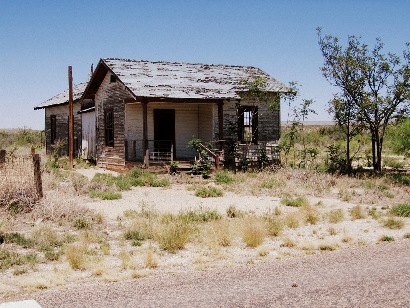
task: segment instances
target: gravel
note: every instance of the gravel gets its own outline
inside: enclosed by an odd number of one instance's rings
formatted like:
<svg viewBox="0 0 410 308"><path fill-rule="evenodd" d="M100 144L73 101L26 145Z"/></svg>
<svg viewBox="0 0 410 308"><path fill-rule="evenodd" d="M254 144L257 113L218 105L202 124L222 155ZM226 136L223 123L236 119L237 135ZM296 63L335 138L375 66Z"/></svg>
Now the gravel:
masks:
<svg viewBox="0 0 410 308"><path fill-rule="evenodd" d="M345 249L313 255L232 267L228 269L212 269L200 272L196 271L174 274L164 274L111 284L83 284L40 292L31 296L44 307L206 307L410 307L410 239L395 242Z"/></svg>

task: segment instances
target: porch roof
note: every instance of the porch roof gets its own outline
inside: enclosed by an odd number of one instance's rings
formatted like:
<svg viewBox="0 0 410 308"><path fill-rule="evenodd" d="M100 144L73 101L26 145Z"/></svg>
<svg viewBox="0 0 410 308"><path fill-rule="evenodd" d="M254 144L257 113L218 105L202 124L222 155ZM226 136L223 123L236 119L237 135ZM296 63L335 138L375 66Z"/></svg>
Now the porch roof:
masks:
<svg viewBox="0 0 410 308"><path fill-rule="evenodd" d="M249 66L243 66L183 63L175 62L153 62L149 61L111 58L105 58L100 60L95 73L86 92L85 98L94 94L102 80L100 79L106 74L107 70L111 71L132 93L135 97L158 98L191 99L240 99L239 93L248 90L246 80L251 81L258 77L266 78L266 91L277 92L286 92L290 90L282 83L258 68Z"/></svg>
<svg viewBox="0 0 410 308"><path fill-rule="evenodd" d="M48 107L59 105L68 104L69 96L69 91L68 89L64 91L51 98L44 102L34 107L34 110L42 109ZM73 102L79 101L87 85L87 83L81 83L73 86Z"/></svg>

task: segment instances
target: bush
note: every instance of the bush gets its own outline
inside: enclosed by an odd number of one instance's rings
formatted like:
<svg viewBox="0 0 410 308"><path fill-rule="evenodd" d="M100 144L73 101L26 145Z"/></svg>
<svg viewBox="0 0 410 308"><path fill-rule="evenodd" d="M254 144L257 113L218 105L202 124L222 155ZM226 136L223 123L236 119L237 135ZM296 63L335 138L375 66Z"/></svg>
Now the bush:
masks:
<svg viewBox="0 0 410 308"><path fill-rule="evenodd" d="M195 196L204 198L213 197L219 197L223 196L223 192L221 189L214 187L206 188L208 187L198 187L195 192Z"/></svg>
<svg viewBox="0 0 410 308"><path fill-rule="evenodd" d="M235 181L234 179L229 172L224 170L225 171L219 171L215 173L215 182L219 184L223 183L225 184L229 184L234 182Z"/></svg>
<svg viewBox="0 0 410 308"><path fill-rule="evenodd" d="M393 238L395 237L384 235L380 237L379 240L380 241L388 241L388 242L396 240Z"/></svg>
<svg viewBox="0 0 410 308"><path fill-rule="evenodd" d="M98 191L94 190L89 192L89 196L92 198L99 198L103 200L112 200L121 199L122 197L121 193L117 192L109 191Z"/></svg>
<svg viewBox="0 0 410 308"><path fill-rule="evenodd" d="M266 234L266 230L263 223L258 219L255 217L249 217L244 220L244 222L242 236L242 238L245 243L248 247L256 247L260 245L263 241Z"/></svg>
<svg viewBox="0 0 410 308"><path fill-rule="evenodd" d="M408 204L402 204L396 205L390 210L391 214L396 215L394 216L405 217L410 217L410 204L406 203Z"/></svg>
<svg viewBox="0 0 410 308"><path fill-rule="evenodd" d="M306 198L302 197L290 198L291 197L286 197L281 200L281 203L287 206L296 207L302 207L300 206L308 205L308 202Z"/></svg>
<svg viewBox="0 0 410 308"><path fill-rule="evenodd" d="M172 219L162 223L162 224L158 226L158 230L156 230L155 238L158 243L160 248L169 252L174 253L178 250L182 250L189 241L191 233L193 230L192 226L188 223L181 220L176 219L172 220Z"/></svg>
<svg viewBox="0 0 410 308"><path fill-rule="evenodd" d="M389 218L383 222L384 227L386 227L390 229L401 229L403 228L405 223L403 222L405 221L393 218Z"/></svg>
<svg viewBox="0 0 410 308"><path fill-rule="evenodd" d="M343 210L339 209L335 209L337 210L331 210L331 211L327 213L327 218L330 223L338 223L344 220L344 215Z"/></svg>
<svg viewBox="0 0 410 308"><path fill-rule="evenodd" d="M68 246L67 246L65 251L65 255L69 264L72 269L77 270L84 270L86 265L86 254L88 249L85 245L73 244Z"/></svg>
<svg viewBox="0 0 410 308"><path fill-rule="evenodd" d="M356 205L349 211L351 216L352 220L363 219L366 217L366 216L362 208L358 205Z"/></svg>

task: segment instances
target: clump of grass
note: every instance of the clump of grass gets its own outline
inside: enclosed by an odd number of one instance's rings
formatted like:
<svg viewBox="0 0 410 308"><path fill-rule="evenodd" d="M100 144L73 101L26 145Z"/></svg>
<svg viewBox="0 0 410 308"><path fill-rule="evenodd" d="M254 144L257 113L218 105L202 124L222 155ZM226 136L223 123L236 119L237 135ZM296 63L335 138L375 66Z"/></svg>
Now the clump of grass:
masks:
<svg viewBox="0 0 410 308"><path fill-rule="evenodd" d="M381 216L380 215L377 210L376 207L371 207L373 208L368 209L368 215L372 217L373 219L377 219Z"/></svg>
<svg viewBox="0 0 410 308"><path fill-rule="evenodd" d="M86 267L87 256L86 255L88 248L86 245L82 244L71 244L66 247L65 251L65 255L68 262L71 268L75 270L84 270Z"/></svg>
<svg viewBox="0 0 410 308"><path fill-rule="evenodd" d="M135 269L135 265L132 258L131 254L124 249L123 248L120 252L119 257L121 259L122 269Z"/></svg>
<svg viewBox="0 0 410 308"><path fill-rule="evenodd" d="M349 210L352 220L364 219L366 217L365 213L360 205L357 205L355 206Z"/></svg>
<svg viewBox="0 0 410 308"><path fill-rule="evenodd" d="M325 251L333 251L337 249L338 247L339 246L335 243L325 242L321 242L323 243L320 243L318 247L320 249L318 250Z"/></svg>
<svg viewBox="0 0 410 308"><path fill-rule="evenodd" d="M388 242L396 240L394 238L394 237L386 235L384 235L380 237L379 240L379 241L383 242L381 241L386 241Z"/></svg>
<svg viewBox="0 0 410 308"><path fill-rule="evenodd" d="M152 249L148 249L145 255L144 264L146 268L157 268L158 266L158 260Z"/></svg>
<svg viewBox="0 0 410 308"><path fill-rule="evenodd" d="M4 241L7 243L13 243L19 245L24 248L30 248L34 247L36 243L32 239L26 238L23 234L16 232L12 233L6 233L4 236Z"/></svg>
<svg viewBox="0 0 410 308"><path fill-rule="evenodd" d="M410 239L410 233L406 233L403 237L405 239Z"/></svg>
<svg viewBox="0 0 410 308"><path fill-rule="evenodd" d="M289 228L294 229L298 228L300 225L300 221L298 216L294 213L290 213L285 216L284 221L285 225Z"/></svg>
<svg viewBox="0 0 410 308"><path fill-rule="evenodd" d="M0 248L0 270L5 270L14 266L18 265L22 265L27 263L31 263L31 264L35 263L36 259L36 255L34 254L28 254L24 256L16 252Z"/></svg>
<svg viewBox="0 0 410 308"><path fill-rule="evenodd" d="M118 192L110 191L105 191L93 190L89 192L89 197L94 198L99 198L103 200L115 200L120 199L122 198L122 194Z"/></svg>
<svg viewBox="0 0 410 308"><path fill-rule="evenodd" d="M306 198L302 197L290 198L292 197L286 197L281 200L281 203L287 206L296 207L300 207L304 205L308 205L309 204Z"/></svg>
<svg viewBox="0 0 410 308"><path fill-rule="evenodd" d="M195 210L191 210L184 212L182 212L178 214L180 219L185 220L191 222L207 222L215 220L218 220L222 218L222 216L217 210L213 210L202 207L198 208L200 209Z"/></svg>
<svg viewBox="0 0 410 308"><path fill-rule="evenodd" d="M244 219L242 230L242 238L245 243L248 247L256 247L263 243L264 238L266 235L266 230L262 221L260 221L257 217L251 216Z"/></svg>
<svg viewBox="0 0 410 308"><path fill-rule="evenodd" d="M389 218L383 221L383 226L388 228L391 229L401 229L403 228L405 224L403 220L398 219L394 218Z"/></svg>
<svg viewBox="0 0 410 308"><path fill-rule="evenodd" d="M235 180L231 173L225 170L221 171L215 172L215 182L219 184L230 184L234 182Z"/></svg>
<svg viewBox="0 0 410 308"><path fill-rule="evenodd" d="M326 214L327 218L330 223L334 223L335 224L340 222L343 221L344 217L344 213L342 209L334 209L336 210L332 210Z"/></svg>
<svg viewBox="0 0 410 308"><path fill-rule="evenodd" d="M306 204L302 206L301 211L304 218L305 222L313 225L317 224L317 223L320 219L319 211L318 211L313 207L308 204Z"/></svg>
<svg viewBox="0 0 410 308"><path fill-rule="evenodd" d="M91 227L92 223L87 217L78 217L78 218L74 220L73 225L75 228L79 230L84 229L89 229Z"/></svg>
<svg viewBox="0 0 410 308"><path fill-rule="evenodd" d="M143 217L136 217L138 218L134 218L130 226L126 228L125 232L124 233L124 237L126 240L139 241L143 241L147 239L152 239L153 237L153 225L150 220Z"/></svg>
<svg viewBox="0 0 410 308"><path fill-rule="evenodd" d="M227 208L226 212L226 216L229 218L236 218L243 217L243 212L237 209L235 205L231 205Z"/></svg>
<svg viewBox="0 0 410 308"><path fill-rule="evenodd" d="M264 246L260 247L259 247L257 251L257 252L260 257L264 257L268 255L269 253L269 251L267 247L262 247Z"/></svg>
<svg viewBox="0 0 410 308"><path fill-rule="evenodd" d="M405 203L407 204L400 204L393 206L391 210L390 209L390 213L396 216L403 217L410 217L410 203Z"/></svg>
<svg viewBox="0 0 410 308"><path fill-rule="evenodd" d="M190 223L180 219L178 219L173 216L169 216L162 221L157 227L155 234L155 238L159 245L161 249L165 250L169 252L174 253L178 250L185 248L185 245L189 242L191 234L194 230Z"/></svg>
<svg viewBox="0 0 410 308"><path fill-rule="evenodd" d="M333 227L329 227L328 230L329 234L333 236L337 234L337 230Z"/></svg>
<svg viewBox="0 0 410 308"><path fill-rule="evenodd" d="M266 229L268 233L268 235L273 236L280 236L284 228L284 224L282 220L278 219L276 216L268 215L264 217L266 222Z"/></svg>
<svg viewBox="0 0 410 308"><path fill-rule="evenodd" d="M280 247L289 247L287 248L295 247L296 245L295 241L291 240L293 239L288 238L284 238L282 244L281 242Z"/></svg>
<svg viewBox="0 0 410 308"><path fill-rule="evenodd" d="M195 192L195 196L204 198L213 197L222 197L223 195L223 191L220 189L216 187L208 187L210 188L204 187L198 187Z"/></svg>

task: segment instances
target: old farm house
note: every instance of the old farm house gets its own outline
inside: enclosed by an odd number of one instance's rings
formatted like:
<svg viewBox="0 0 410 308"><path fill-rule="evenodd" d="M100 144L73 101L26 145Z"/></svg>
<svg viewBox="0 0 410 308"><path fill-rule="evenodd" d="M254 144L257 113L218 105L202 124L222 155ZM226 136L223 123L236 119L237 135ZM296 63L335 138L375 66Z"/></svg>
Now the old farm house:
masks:
<svg viewBox="0 0 410 308"><path fill-rule="evenodd" d="M82 142L77 144L81 147L78 152L88 159L92 152L98 166L109 168L123 168L136 162L143 162L146 166L155 161L169 161L174 160L193 161L198 153L188 146L190 140L195 137L213 145L211 151L225 151L225 159L233 147L237 153L248 155L250 159L262 151L269 160L273 158L272 146L280 138L279 93L288 91L287 87L258 68L245 66L194 64L170 62L154 62L134 60L105 58L100 60L77 105L77 124L82 126L76 130L77 138L81 136ZM59 137L59 129L64 130L66 114L57 115L57 107L65 108L66 101L55 104L53 98L35 108L46 108L46 125L47 145L51 145ZM250 83L258 78L263 78L267 100L261 100L249 94ZM90 134L95 136L95 147L91 141ZM60 116L62 126L58 125ZM91 122L96 128L89 127Z"/></svg>

